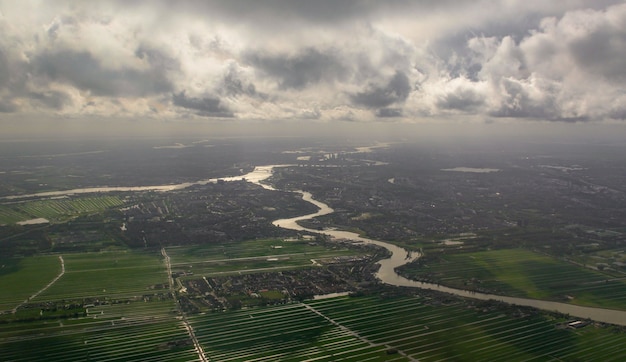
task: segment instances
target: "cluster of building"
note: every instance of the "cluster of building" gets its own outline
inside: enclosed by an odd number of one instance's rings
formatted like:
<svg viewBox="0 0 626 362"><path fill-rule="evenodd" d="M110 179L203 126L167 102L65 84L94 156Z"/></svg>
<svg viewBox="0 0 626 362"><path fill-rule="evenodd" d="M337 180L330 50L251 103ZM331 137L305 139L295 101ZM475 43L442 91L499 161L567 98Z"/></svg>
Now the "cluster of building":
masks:
<svg viewBox="0 0 626 362"><path fill-rule="evenodd" d="M374 267L372 261L368 259L355 259L351 261L343 260L328 266L288 270L277 272L268 272L245 274L236 274L225 276L181 280L184 292L179 297L181 305L186 312L214 311L219 310L234 309L257 306L288 303L294 301L308 299L318 295L325 295L337 293L356 292L365 289L369 286L377 283L372 272Z"/></svg>
<svg viewBox="0 0 626 362"><path fill-rule="evenodd" d="M299 199L292 193L265 190L256 185L242 181L235 181L215 184L200 185L173 192L155 194L149 193L136 196L136 204L122 210L124 219L119 232L130 246L141 247L156 247L174 244L178 245L228 242L283 235L290 232L272 226L271 221L279 218L300 215L316 211L315 206Z"/></svg>

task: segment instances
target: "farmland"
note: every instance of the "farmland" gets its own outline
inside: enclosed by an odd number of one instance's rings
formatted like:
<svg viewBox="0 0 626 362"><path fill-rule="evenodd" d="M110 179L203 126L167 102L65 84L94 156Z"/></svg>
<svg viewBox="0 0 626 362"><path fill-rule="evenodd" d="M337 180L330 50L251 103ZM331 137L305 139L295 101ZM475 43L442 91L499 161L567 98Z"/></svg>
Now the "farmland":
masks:
<svg viewBox="0 0 626 362"><path fill-rule="evenodd" d="M119 192L72 195L56 198L1 199L0 204L0 244L1 248L0 295L0 361L57 361L103 360L110 361L198 361L200 347L210 361L275 360L293 361L524 360L624 360L625 328L497 302L468 299L418 288L389 286L376 279L379 261L389 255L389 250L331 238L332 230L354 230L374 239L422 250L426 255L402 271L413 278L470 290L612 308L625 308L626 288L619 267L626 262L624 254L623 197L612 191L599 193L600 201L592 201L596 188L576 181L580 176L539 166L546 162L505 156L495 164L455 160L410 149L368 154L375 163L359 161L357 155L346 149L346 154L276 169L272 181L279 190L305 189L336 211L306 224L326 234L277 228L272 221L314 212L316 207L298 198L296 193L267 190L245 180L201 184L167 192ZM257 165L294 161L295 153L259 157L258 162L233 160L220 169L208 161L211 151L196 160L204 165L186 175L168 176L172 165L199 165L183 161L193 153L191 148L150 149L144 153L157 153L151 175L148 163L125 164L132 177L125 179L116 172L83 172L87 177L65 181L87 185L161 185L242 174ZM440 171L465 164L499 168L500 172L467 174ZM580 201L595 205L598 214L580 210ZM42 184L53 182L36 173L54 169L32 168ZM30 184L16 194L37 192L39 186ZM9 182L0 186L5 195L14 195ZM40 224L20 222L39 218L49 221ZM415 254L399 252L405 263ZM125 160L120 157L107 159L114 165ZM5 179L22 175L7 171ZM50 184L51 190L68 188ZM613 179L615 188L624 184Z"/></svg>
<svg viewBox="0 0 626 362"><path fill-rule="evenodd" d="M61 266L58 256L46 255L40 256L20 258L10 258L0 259L0 291L0 311L5 310L10 310L35 293L56 277L61 270Z"/></svg>
<svg viewBox="0 0 626 362"><path fill-rule="evenodd" d="M5 203L0 205L0 224L10 224L31 219L39 218L43 218L53 222L65 221L81 214L93 213L97 213L113 207L121 206L125 203L119 196L91 196L89 197L67 197L67 198Z"/></svg>
<svg viewBox="0 0 626 362"><path fill-rule="evenodd" d="M38 360L44 354L49 361L111 360L128 361L136 360L191 361L198 359L184 324L177 318L176 306L165 286L167 276L162 259L157 252L123 251L112 252L64 254L65 273L54 284L13 313L5 313L0 320L0 361L25 361ZM14 307L59 274L59 257L55 255L23 258L11 265L6 262L4 267L13 269L0 277L0 282L4 290L2 304L5 309ZM24 278L28 283L19 283L19 278ZM38 348L31 348L34 342Z"/></svg>
<svg viewBox="0 0 626 362"><path fill-rule="evenodd" d="M204 245L188 247L168 247L167 252L171 257L173 271L186 272L192 272L196 275L209 275L240 273L247 270L280 269L291 269L299 267L307 267L313 264L312 260L321 261L338 257L360 256L373 251L364 249L360 250L353 247L349 248L336 243L329 243L325 245L321 242L317 242L303 239L297 240L273 239L259 239L257 240L249 240L238 243L224 243L220 245Z"/></svg>
<svg viewBox="0 0 626 362"><path fill-rule="evenodd" d="M516 360L577 359L590 361L623 360L625 356L622 346L626 341L626 334L614 333L611 327L588 325L575 331L564 327L566 320L511 308L507 311L487 304L470 307L459 300L441 304L427 297L389 297L366 296L331 298L281 306L193 316L190 321L209 359L223 361L267 361L272 360L295 361L307 360L328 361L405 361L409 358L430 361L446 359L455 360Z"/></svg>
<svg viewBox="0 0 626 362"><path fill-rule="evenodd" d="M152 294L155 288L161 288L168 280L162 260L157 252L123 251L68 254L64 256L66 271L65 275L56 283L38 297L34 301L51 301L63 299L70 300L92 298L125 298L142 296L144 294Z"/></svg>
<svg viewBox="0 0 626 362"><path fill-rule="evenodd" d="M458 288L489 292L495 294L568 302L581 305L620 309L626 309L626 281L623 277L617 278L598 271L523 249L507 249L480 252L439 255L432 258L425 258L417 263L403 267L403 273L411 278L431 281Z"/></svg>
<svg viewBox="0 0 626 362"><path fill-rule="evenodd" d="M46 361L75 361L98 360L123 361L193 361L198 359L183 324L172 316L163 315L174 305L170 302L167 306L160 306L150 302L143 312L139 309L126 306L127 318L107 317L110 308L104 306L94 310L94 315L90 318L59 321L44 323L40 322L22 323L18 331L13 324L0 324L0 361L29 361L40 360L43 355ZM38 348L31 348L34 344Z"/></svg>
<svg viewBox="0 0 626 362"><path fill-rule="evenodd" d="M406 296L395 295L397 291L385 296L362 296L340 297L223 312L189 315L188 319L207 358L212 361L300 361L305 360L328 361L405 361L417 359L421 361L452 360L551 360L619 361L626 357L623 347L626 336L615 327L591 323L577 329L567 328L568 319L563 316L540 313L535 310L511 307L489 302L468 303L456 298L440 298L430 294ZM174 305L171 299L158 301L104 304L87 308L85 317L56 320L33 321L19 324L0 324L0 359L8 361L30 361L44 354L49 361L109 360L114 361L195 361L199 360L182 322L175 318Z"/></svg>

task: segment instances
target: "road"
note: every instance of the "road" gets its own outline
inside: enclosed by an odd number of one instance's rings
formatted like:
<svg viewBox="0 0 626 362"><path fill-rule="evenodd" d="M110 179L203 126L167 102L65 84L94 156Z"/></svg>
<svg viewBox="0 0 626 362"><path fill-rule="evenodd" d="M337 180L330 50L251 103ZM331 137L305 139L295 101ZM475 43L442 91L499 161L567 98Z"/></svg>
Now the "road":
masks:
<svg viewBox="0 0 626 362"><path fill-rule="evenodd" d="M176 293L173 279L171 269L171 261L165 249L166 248L161 248L161 253L164 258L166 265L170 292L173 298L179 312L182 317L183 324L192 341L194 345L194 348L199 357L201 361L205 362L209 361L205 355L204 351L197 338L192 327L188 321L185 314L181 309L176 297Z"/></svg>
<svg viewBox="0 0 626 362"><path fill-rule="evenodd" d="M11 311L14 315L20 307L27 303L31 300L35 298L46 290L59 280L65 273L65 267L64 260L62 256L57 257L59 258L61 265L61 271L51 282L25 300L13 309Z"/></svg>

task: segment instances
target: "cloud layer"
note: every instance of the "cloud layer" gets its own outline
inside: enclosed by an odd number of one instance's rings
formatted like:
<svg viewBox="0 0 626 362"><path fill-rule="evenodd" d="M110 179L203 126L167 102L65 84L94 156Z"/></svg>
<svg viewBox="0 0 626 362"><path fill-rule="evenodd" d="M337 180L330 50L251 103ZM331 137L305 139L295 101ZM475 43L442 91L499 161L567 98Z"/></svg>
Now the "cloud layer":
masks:
<svg viewBox="0 0 626 362"><path fill-rule="evenodd" d="M26 1L0 1L0 114L55 114L67 116L134 117L155 118L332 120L368 121L390 119L419 120L457 117L534 119L561 121L626 120L626 5L619 1L506 1L452 1L424 2L395 0L383 2L349 1L140 1L124 2Z"/></svg>

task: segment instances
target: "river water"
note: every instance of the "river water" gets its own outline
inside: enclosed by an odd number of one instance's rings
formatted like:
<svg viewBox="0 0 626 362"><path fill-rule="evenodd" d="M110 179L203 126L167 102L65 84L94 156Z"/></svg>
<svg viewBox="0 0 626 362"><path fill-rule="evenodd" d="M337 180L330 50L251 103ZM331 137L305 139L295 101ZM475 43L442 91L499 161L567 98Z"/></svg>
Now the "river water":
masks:
<svg viewBox="0 0 626 362"><path fill-rule="evenodd" d="M30 198L49 197L64 196L78 194L116 192L129 192L150 191L165 192L184 189L196 185L205 185L211 183L217 183L218 180L229 181L238 181L243 179L260 185L267 189L274 190L271 186L259 183L271 176L274 167L286 167L292 165L271 165L267 166L258 166L251 172L246 175L221 178L216 178L206 179L194 182L189 182L176 184L145 186L109 186L82 188L59 191L54 191L20 195L0 197L0 199L5 199L9 200Z"/></svg>
<svg viewBox="0 0 626 362"><path fill-rule="evenodd" d="M539 309L558 312L584 319L588 318L596 321L621 325L626 325L626 311L614 310L599 308L586 307L563 303L533 299L512 297L474 292L411 280L399 275L394 271L397 267L412 262L421 256L418 252L410 252L396 245L380 241L362 237L355 233L338 230L326 229L321 232L337 239L348 239L376 245L383 247L391 252L391 257L379 261L380 267L376 277L384 283L396 286L413 287L443 292L469 298L484 300L494 300L516 305L533 307ZM310 193L302 191L294 191L302 195L303 199L321 208L316 213L285 219L275 220L273 224L282 228L319 233L321 231L306 228L299 225L298 221L304 220L331 213L335 211L327 205L312 198Z"/></svg>
<svg viewBox="0 0 626 362"><path fill-rule="evenodd" d="M379 261L380 267L376 277L384 283L396 286L420 288L439 291L460 296L482 300L494 300L516 305L534 307L540 309L568 314L575 317L626 326L626 311L613 310L579 306L563 303L524 298L510 297L469 291L441 286L434 284L410 280L399 275L394 271L397 267L412 262L421 256L418 252L410 252L396 245L380 241L362 237L355 233L339 230L326 229L321 232L337 239L347 239L380 246L386 248L391 253L391 257ZM15 199L31 197L45 197L87 193L125 191L160 191L164 192L183 189L195 185L200 185L218 182L217 178L188 183L168 185L125 187L98 187L49 192L27 195L9 196L4 199ZM332 213L335 211L324 203L314 199L309 192L301 191L293 191L300 194L304 200L313 204L319 208L318 212L287 219L281 219L273 221L273 225L287 229L320 233L320 231L306 228L301 226L296 222ZM245 175L218 179L220 180L229 181L245 180L259 185L269 190L275 190L274 188L261 182L272 176L274 168L290 166L291 165L269 165L265 166L258 166L251 172Z"/></svg>

